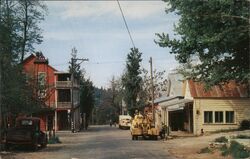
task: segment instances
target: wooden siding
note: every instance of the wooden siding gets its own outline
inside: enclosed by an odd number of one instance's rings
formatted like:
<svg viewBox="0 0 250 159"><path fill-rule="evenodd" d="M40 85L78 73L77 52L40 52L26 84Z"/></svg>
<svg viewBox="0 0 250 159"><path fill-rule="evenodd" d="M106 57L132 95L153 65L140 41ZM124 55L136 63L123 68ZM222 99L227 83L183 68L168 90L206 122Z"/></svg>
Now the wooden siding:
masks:
<svg viewBox="0 0 250 159"><path fill-rule="evenodd" d="M204 132L208 132L226 129L234 129L239 127L241 121L245 119L250 119L250 98L242 99L203 99L199 98L201 99L194 99L194 110L193 114L194 118L194 133L198 135L201 133L202 128ZM234 119L235 123L231 124L229 124L225 123L225 111L233 111L235 112ZM213 123L209 124L204 124L204 111L213 111ZM224 123L216 123L214 122L215 118L214 112L216 111L223 111L224 113L223 117L224 119Z"/></svg>

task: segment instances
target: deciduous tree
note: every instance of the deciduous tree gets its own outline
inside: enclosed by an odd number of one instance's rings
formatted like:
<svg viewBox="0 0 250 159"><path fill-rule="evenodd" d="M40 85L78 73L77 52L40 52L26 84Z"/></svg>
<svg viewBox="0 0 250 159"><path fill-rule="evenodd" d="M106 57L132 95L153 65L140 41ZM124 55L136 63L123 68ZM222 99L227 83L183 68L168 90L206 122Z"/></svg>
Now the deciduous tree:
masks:
<svg viewBox="0 0 250 159"><path fill-rule="evenodd" d="M204 82L209 86L222 83L231 80L235 80L238 82L248 82L250 77L249 60L249 52L250 22L249 18L250 12L249 13L250 0L170 0L164 0L167 4L169 8L165 11L168 13L173 12L179 15L180 19L174 30L178 36L177 38L171 39L168 34L156 34L159 38L157 44L162 47L167 47L171 48L171 54L175 54L177 59L181 64L185 64L191 60L192 64L192 68L188 72L188 76L193 79Z"/></svg>

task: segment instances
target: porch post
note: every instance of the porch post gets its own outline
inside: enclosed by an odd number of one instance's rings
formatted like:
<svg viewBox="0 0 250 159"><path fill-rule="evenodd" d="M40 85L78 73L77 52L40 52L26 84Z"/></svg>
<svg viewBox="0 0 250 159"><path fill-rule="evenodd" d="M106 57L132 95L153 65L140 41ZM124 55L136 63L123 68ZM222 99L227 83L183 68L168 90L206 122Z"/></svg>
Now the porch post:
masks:
<svg viewBox="0 0 250 159"><path fill-rule="evenodd" d="M54 128L56 132L58 130L57 123L57 110L55 110L55 121L54 119L55 123L55 128Z"/></svg>

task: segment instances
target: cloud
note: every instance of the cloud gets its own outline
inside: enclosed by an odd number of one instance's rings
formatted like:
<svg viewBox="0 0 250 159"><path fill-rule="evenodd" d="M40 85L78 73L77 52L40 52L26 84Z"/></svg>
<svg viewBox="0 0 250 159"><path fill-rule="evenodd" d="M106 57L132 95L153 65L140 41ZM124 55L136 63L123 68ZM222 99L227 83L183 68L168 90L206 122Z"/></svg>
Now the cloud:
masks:
<svg viewBox="0 0 250 159"><path fill-rule="evenodd" d="M50 10L55 10L54 14L58 14L62 19L66 20L70 18L80 18L93 17L108 16L106 15L115 16L121 16L121 15L118 4L116 1L92 1L94 2L78 1L71 2L69 1L65 1L64 3L54 2L46 2L46 3L49 7ZM121 1L120 4L125 15L127 19L140 19L157 14L160 12L164 13L165 8L167 4L161 1ZM58 8L59 6L60 10L59 12Z"/></svg>

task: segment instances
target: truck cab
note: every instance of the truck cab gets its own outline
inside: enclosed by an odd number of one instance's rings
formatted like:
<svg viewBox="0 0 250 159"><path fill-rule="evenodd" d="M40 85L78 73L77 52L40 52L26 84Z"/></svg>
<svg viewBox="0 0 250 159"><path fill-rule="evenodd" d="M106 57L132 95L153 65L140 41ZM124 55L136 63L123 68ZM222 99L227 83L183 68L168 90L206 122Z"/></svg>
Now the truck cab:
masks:
<svg viewBox="0 0 250 159"><path fill-rule="evenodd" d="M6 135L6 141L5 146L6 144L6 149L8 149L12 146L16 145L17 146L21 145L24 146L30 146L33 150L37 150L39 144L42 147L46 147L47 145L47 136L44 132L40 130L40 119L35 117L20 117L22 118L17 118L16 122L16 126L13 128L8 129Z"/></svg>

